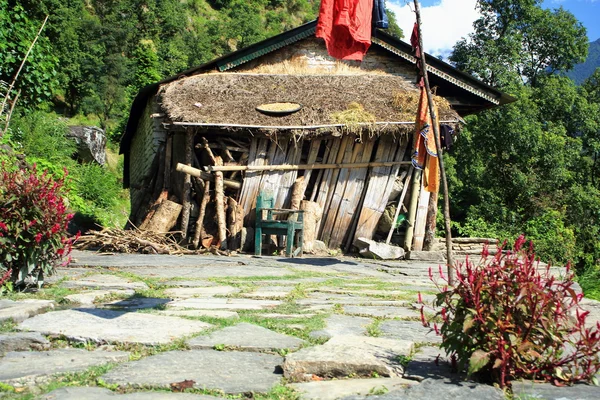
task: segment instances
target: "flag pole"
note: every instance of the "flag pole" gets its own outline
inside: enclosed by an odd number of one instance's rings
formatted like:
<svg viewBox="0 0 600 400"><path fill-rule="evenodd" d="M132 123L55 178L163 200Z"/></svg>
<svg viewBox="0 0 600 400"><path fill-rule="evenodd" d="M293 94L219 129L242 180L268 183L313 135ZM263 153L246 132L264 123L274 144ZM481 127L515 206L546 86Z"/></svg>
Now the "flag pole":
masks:
<svg viewBox="0 0 600 400"><path fill-rule="evenodd" d="M439 132L438 117L436 114L428 77L426 58L423 45L423 39L421 25L421 21L420 4L418 0L414 0L415 10L417 22L419 45L421 50L420 58L421 68L428 100L429 109L433 125L436 149L438 156L442 185L444 200L444 215L446 235L447 260L448 280L448 284L452 286L454 283L454 265L452 253L451 222L447 179L443 159Z"/></svg>

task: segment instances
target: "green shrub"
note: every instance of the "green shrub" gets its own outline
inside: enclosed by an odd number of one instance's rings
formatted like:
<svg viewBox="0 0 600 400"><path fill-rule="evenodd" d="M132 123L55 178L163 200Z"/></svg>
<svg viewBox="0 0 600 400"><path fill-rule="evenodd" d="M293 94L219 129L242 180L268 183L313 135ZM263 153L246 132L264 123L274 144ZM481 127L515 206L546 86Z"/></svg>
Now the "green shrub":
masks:
<svg viewBox="0 0 600 400"><path fill-rule="evenodd" d="M586 329L585 323L588 313L580 307L579 302L583 296L575 294L573 274L567 265L567 274L561 282L550 275L549 267L539 271L531 243L529 249L521 250L525 240L521 235L515 242L514 251L500 251L490 260L487 255L487 247L482 255L482 261L479 266L468 260L456 268L456 281L453 288L448 287L448 281L440 268L440 280L434 279L430 269L430 277L440 290L435 304L442 309L435 316L443 321L440 329L435 323L433 327L442 337L442 347L450 357L458 371L466 370L484 379L496 381L503 387L510 385L510 381L522 378L546 380L561 384L583 381L593 381L600 368L600 322L592 329ZM422 320L425 325L430 326L425 319L422 308Z"/></svg>
<svg viewBox="0 0 600 400"><path fill-rule="evenodd" d="M66 139L66 134L68 130L67 124L54 113L46 113L41 111L37 111L25 116L19 116L11 120L10 138L12 142L21 146L14 149L21 152L32 158L40 158L52 162L60 164L66 160L70 160L76 149L76 145L74 141Z"/></svg>
<svg viewBox="0 0 600 400"><path fill-rule="evenodd" d="M69 222L74 216L66 211L64 179L55 179L46 171L39 173L35 165L29 170L14 168L3 161L0 171L0 275L5 276L7 271L12 270L11 280L18 288L35 283L41 286L45 275L51 275L58 263L68 264L72 241L66 234Z"/></svg>

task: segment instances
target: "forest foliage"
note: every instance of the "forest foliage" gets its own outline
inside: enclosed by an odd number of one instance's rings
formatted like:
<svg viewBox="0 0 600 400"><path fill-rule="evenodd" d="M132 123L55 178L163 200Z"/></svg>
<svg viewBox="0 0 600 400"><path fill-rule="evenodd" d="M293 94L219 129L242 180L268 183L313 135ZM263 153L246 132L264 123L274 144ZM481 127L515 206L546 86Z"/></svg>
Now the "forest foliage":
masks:
<svg viewBox="0 0 600 400"><path fill-rule="evenodd" d="M515 239L521 232L534 239L541 257L561 263L571 259L590 282L600 279L600 71L578 86L564 74L587 57L588 43L585 29L568 10L541 8L541 0L477 0L482 17L474 23L475 32L455 45L450 61L459 68L517 98L516 102L469 117L454 151L447 155L454 234ZM45 165L60 171L70 149L50 141L60 137L49 133L65 130L63 117L92 121L106 129L114 144L121 136L132 99L141 87L317 18L319 0L0 0L0 81L10 81L46 15L50 18L18 81L21 97L10 133L3 138ZM78 166L72 174L75 178L74 202L92 213L99 209L109 210L114 198L122 195L108 189L117 185L117 169L101 191L93 183L103 180L103 170ZM393 34L402 35L401 30L393 23Z"/></svg>

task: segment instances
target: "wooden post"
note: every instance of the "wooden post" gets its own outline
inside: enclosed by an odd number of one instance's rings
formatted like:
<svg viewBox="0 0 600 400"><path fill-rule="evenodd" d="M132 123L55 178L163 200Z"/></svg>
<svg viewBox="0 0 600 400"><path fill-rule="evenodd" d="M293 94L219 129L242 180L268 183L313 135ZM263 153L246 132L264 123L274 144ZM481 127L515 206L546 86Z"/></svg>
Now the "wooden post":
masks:
<svg viewBox="0 0 600 400"><path fill-rule="evenodd" d="M179 172L182 172L189 175L205 180L214 181L215 177L214 175L203 171L196 168L191 167L184 164L178 163L175 169ZM230 188L237 190L241 188L240 182L228 179L224 179L223 182L224 186Z"/></svg>
<svg viewBox="0 0 600 400"><path fill-rule="evenodd" d="M207 205L210 199L210 181L204 181L204 193L200 204L199 211L199 215L196 224L196 229L195 234L193 240L193 244L194 248L198 248L204 224L203 223Z"/></svg>
<svg viewBox="0 0 600 400"><path fill-rule="evenodd" d="M451 223L450 216L450 211L447 179L443 159L439 130L438 119L436 114L428 78L426 58L423 45L423 39L421 25L421 19L420 4L418 0L414 0L416 17L419 36L419 43L421 50L421 57L420 59L425 85L434 132L435 141L439 164L444 198L444 212L447 253L448 283L452 286L454 283L454 265L452 253Z"/></svg>
<svg viewBox="0 0 600 400"><path fill-rule="evenodd" d="M165 159L163 188L168 191L170 189L171 173L172 152L173 138L172 134L167 134L166 144L165 151Z"/></svg>
<svg viewBox="0 0 600 400"><path fill-rule="evenodd" d="M223 177L223 172L217 171L215 174L215 194L216 208L218 224L218 231L219 239L221 243L221 249L227 249L227 235L226 220L224 200L225 200L224 192ZM215 164L218 165L223 162L220 157L215 158Z"/></svg>
<svg viewBox="0 0 600 400"><path fill-rule="evenodd" d="M426 223L424 239L423 250L427 251L431 251L434 243L436 227L437 218L438 192L432 192L429 201Z"/></svg>
<svg viewBox="0 0 600 400"><path fill-rule="evenodd" d="M386 244L390 243L395 227L396 221L399 215L402 205L410 184L413 173L414 166L411 166L407 175L407 177L404 183L403 189L399 199L394 217L392 221L392 225L386 239Z"/></svg>
<svg viewBox="0 0 600 400"><path fill-rule="evenodd" d="M189 222L191 205L191 176L188 174L185 175L183 190L183 200L182 198L183 207L181 221L181 231L182 239L186 239ZM187 166L191 166L192 162L192 158L194 134L193 129L189 128L186 133L185 148L185 162Z"/></svg>
<svg viewBox="0 0 600 400"><path fill-rule="evenodd" d="M405 237L405 248L407 251L411 251L417 210L422 177L422 170L415 169L413 173L411 195L411 200L409 206L408 225Z"/></svg>

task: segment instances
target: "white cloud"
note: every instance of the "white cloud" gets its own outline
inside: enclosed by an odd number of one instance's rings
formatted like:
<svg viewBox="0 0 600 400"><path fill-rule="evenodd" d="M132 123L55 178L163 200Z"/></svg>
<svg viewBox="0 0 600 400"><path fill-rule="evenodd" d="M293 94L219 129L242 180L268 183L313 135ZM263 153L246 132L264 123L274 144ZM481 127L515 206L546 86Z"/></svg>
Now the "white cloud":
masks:
<svg viewBox="0 0 600 400"><path fill-rule="evenodd" d="M442 55L447 57L456 42L473 31L473 22L480 16L475 7L477 0L441 0L431 6L421 6L423 38L425 50L435 56ZM409 41L413 26L416 19L413 2L402 0L388 0L387 5L396 15L397 20L405 35L405 40Z"/></svg>

